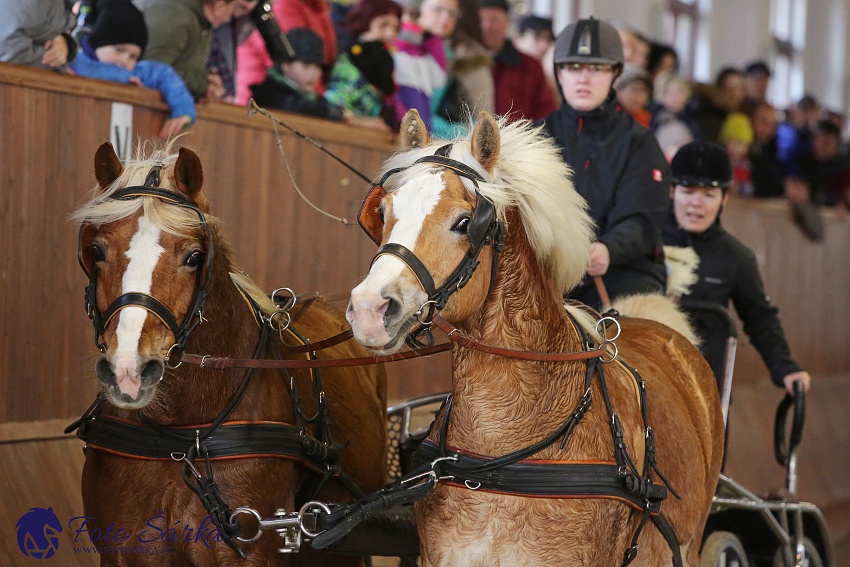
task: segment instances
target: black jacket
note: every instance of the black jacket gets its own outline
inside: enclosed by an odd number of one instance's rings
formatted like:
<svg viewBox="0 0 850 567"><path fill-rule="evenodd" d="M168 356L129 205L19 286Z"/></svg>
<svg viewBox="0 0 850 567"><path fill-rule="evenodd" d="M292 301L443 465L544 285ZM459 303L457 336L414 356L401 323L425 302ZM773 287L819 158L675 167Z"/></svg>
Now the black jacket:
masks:
<svg viewBox="0 0 850 567"><path fill-rule="evenodd" d="M580 113L565 103L545 120L546 129L562 149L562 157L573 169L573 182L577 191L588 201L590 214L597 224L597 240L606 245L610 254L610 268L603 278L610 297L633 293L664 290L666 279L660 235L669 206L670 173L668 165L654 135L616 107L613 90L608 99L599 109ZM592 305L599 303L591 279L587 277L569 296Z"/></svg>
<svg viewBox="0 0 850 567"><path fill-rule="evenodd" d="M258 105L303 114L334 120L342 120L344 116L342 109L331 103L323 97L315 93L306 93L289 80L274 71L269 71L263 83L251 86L252 95Z"/></svg>
<svg viewBox="0 0 850 567"><path fill-rule="evenodd" d="M728 309L730 298L748 336L770 371L771 380L777 385L782 386L784 376L801 369L792 358L778 315L778 309L772 305L765 293L763 282L753 252L721 226L719 219L705 232L698 234L687 233L677 225L675 217L671 214L663 233L664 243L668 245L693 248L699 257L698 280L691 289L690 294L682 298L683 304L688 298L717 303ZM704 341L701 350L720 381L723 367L723 354L726 336L717 332L717 321L711 322L697 314L691 317L698 333Z"/></svg>

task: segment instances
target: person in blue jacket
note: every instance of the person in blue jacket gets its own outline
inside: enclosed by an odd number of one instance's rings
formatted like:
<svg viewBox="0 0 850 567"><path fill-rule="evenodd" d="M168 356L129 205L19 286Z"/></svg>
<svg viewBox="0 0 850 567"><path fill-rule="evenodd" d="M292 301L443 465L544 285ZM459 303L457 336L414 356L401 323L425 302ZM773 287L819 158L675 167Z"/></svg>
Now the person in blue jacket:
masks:
<svg viewBox="0 0 850 567"><path fill-rule="evenodd" d="M104 0L97 3L97 15L89 34L80 38L80 51L70 67L76 75L116 82L133 84L158 90L170 108L170 115L158 134L164 138L178 134L184 128L192 124L196 119L194 99L181 78L170 65L156 61L140 60L147 43L148 33L143 14L128 0Z"/></svg>

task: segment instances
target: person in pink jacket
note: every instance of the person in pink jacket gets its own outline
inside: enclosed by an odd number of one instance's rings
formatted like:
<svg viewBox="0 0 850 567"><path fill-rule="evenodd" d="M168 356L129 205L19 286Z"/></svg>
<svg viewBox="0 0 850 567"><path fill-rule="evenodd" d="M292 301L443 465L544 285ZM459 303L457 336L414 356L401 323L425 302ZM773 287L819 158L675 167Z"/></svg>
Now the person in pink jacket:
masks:
<svg viewBox="0 0 850 567"><path fill-rule="evenodd" d="M331 9L328 0L276 0L272 5L272 11L282 31L287 33L290 29L307 27L316 32L324 43L324 53L323 68L328 69L332 67L337 55L337 41L331 17ZM255 30L237 49L236 94L235 103L246 105L251 95L250 85L261 84L265 79L267 70L272 66L272 60L267 51L263 40L259 32ZM319 87L319 93L323 92L324 87L322 83Z"/></svg>

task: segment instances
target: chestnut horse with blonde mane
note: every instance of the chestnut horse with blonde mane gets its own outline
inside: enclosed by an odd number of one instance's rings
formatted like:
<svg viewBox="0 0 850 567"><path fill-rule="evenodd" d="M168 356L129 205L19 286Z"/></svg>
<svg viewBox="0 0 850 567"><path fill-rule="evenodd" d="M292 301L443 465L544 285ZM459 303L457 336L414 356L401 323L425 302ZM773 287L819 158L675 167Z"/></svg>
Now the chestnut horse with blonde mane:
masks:
<svg viewBox="0 0 850 567"><path fill-rule="evenodd" d="M240 521L237 536L246 539L261 533L250 515L232 513L239 507L250 507L267 519L279 509L291 512L313 497L337 503L353 499L352 489L373 492L385 482L386 429L385 370L380 366L324 370L320 376L307 370L212 370L168 360L180 350L242 359L254 357L304 359L311 348L294 353L288 347L333 336L347 328L342 312L318 300L299 305L290 313L271 314L278 308L236 267L203 190L203 172L199 158L190 150L171 151L172 144L123 166L108 143L95 153L95 197L76 211L73 218L82 222L79 258L91 281L87 301L102 352L94 367L102 388L96 408L83 417L80 436L88 442L82 484L87 533L101 550L101 565L179 566L359 565L361 557L318 553L306 546L299 553L281 554L276 550L285 543L272 530L251 543L229 540L247 556L242 560L210 519L219 513L224 522ZM320 358L348 358L368 354L352 342L320 351ZM213 503L206 507L196 493L202 481L206 484L200 492ZM294 447L290 453L279 448L284 441Z"/></svg>
<svg viewBox="0 0 850 567"><path fill-rule="evenodd" d="M442 475L431 494L415 506L423 566L545 565L603 567L622 565L627 549L634 565L658 567L673 564L675 547L679 547L682 565L697 565L704 527L720 471L723 448L723 425L717 389L710 369L695 347L685 318L667 299L658 296L634 297L619 304L621 333L616 342L620 358L610 362L612 347L605 351L604 380L595 375L591 381L589 410L580 403L587 390L589 362L519 360L514 353L578 353L588 350L583 334L602 340L587 309L564 304L562 297L585 273L593 230L584 202L569 183L570 173L553 142L525 122L498 122L483 112L469 137L450 143L431 141L417 112L411 110L402 122L401 151L385 162L382 180L366 200L360 223L382 245L365 280L352 291L347 316L357 340L375 353L395 352L436 310L473 349L454 344L452 400L439 416L424 444L432 446L432 457L440 446L450 462L430 463ZM654 522L647 522L641 507L615 496L567 488L553 496L550 484L567 483L559 474L529 473L533 484L518 490L486 481L502 469L491 468L473 481L463 480L461 463L495 464L501 456L515 455L546 439L542 448L511 464L549 472L598 465L628 477L625 462L636 471L647 471L649 441L654 440L655 466L649 475L670 492L660 509L680 546L669 545ZM491 208L504 231L503 251L499 231L484 233L481 209ZM615 452L612 419L614 412L628 459ZM587 412L552 442L552 435L583 410ZM645 425L640 404L644 388L650 431ZM476 344L504 350L504 357L483 352ZM457 277L465 261L474 272ZM505 473L505 486L514 481Z"/></svg>

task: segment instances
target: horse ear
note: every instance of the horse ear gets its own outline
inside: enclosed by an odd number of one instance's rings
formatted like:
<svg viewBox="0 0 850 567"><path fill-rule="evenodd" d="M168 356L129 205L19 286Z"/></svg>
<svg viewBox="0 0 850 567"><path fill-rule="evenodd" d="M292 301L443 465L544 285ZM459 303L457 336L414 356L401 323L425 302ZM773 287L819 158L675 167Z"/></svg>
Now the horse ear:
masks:
<svg viewBox="0 0 850 567"><path fill-rule="evenodd" d="M471 146L471 150L474 157L484 168L488 172L492 172L498 160L500 152L500 137L497 123L493 117L487 111L482 111L476 124L472 135Z"/></svg>
<svg viewBox="0 0 850 567"><path fill-rule="evenodd" d="M203 198L201 191L203 184L203 172L201 163L199 157L191 150L180 147L173 171L174 180L177 188L198 205L202 205Z"/></svg>
<svg viewBox="0 0 850 567"><path fill-rule="evenodd" d="M415 148L422 148L426 146L430 143L430 138L426 127L419 114L418 110L411 108L403 117L400 128L400 146L402 150L409 150Z"/></svg>
<svg viewBox="0 0 850 567"><path fill-rule="evenodd" d="M96 151L94 162L95 175L99 186L102 190L106 190L120 176L124 169L122 164L115 151L111 143L105 142Z"/></svg>

